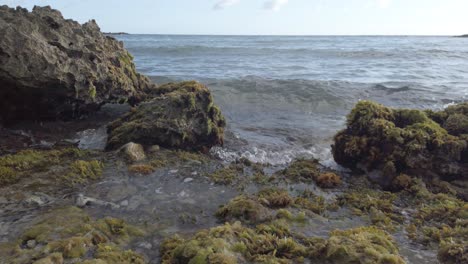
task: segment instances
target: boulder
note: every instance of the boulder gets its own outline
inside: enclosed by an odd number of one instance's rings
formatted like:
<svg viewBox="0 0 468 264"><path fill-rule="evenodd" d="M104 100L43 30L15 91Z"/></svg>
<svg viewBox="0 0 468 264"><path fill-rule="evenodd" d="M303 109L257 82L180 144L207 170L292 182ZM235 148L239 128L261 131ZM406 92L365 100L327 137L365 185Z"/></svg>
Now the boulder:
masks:
<svg viewBox="0 0 468 264"><path fill-rule="evenodd" d="M145 91L150 90L155 87L148 78L136 72L132 57L124 47L122 42L101 33L99 26L92 20L82 25L72 20L64 19L61 13L48 7L34 7L31 12L19 7L15 9L0 5L0 97L2 101L0 105L0 120L7 121L13 121L21 119L53 119L60 118L64 119L77 118L96 110L105 103L120 103L127 102L134 104L145 98Z"/></svg>
<svg viewBox="0 0 468 264"><path fill-rule="evenodd" d="M115 149L128 142L134 142L142 144L147 147L158 145L163 147L205 151L215 145L223 145L223 140L224 128L226 124L221 112L218 107L214 105L212 96L207 87L195 81L191 82L171 83L164 85L153 91L153 99L140 105L124 116L108 125L108 137L107 150Z"/></svg>
<svg viewBox="0 0 468 264"><path fill-rule="evenodd" d="M332 149L333 155L337 163L352 169L361 169L368 172L371 177L376 180L384 187L389 185L398 174L405 173L412 176L417 176L427 179L440 179L445 181L460 180L464 181L468 179L468 102L452 106L442 111L426 111L403 109L392 109L370 101L360 101L347 117L347 128L339 132L334 138Z"/></svg>

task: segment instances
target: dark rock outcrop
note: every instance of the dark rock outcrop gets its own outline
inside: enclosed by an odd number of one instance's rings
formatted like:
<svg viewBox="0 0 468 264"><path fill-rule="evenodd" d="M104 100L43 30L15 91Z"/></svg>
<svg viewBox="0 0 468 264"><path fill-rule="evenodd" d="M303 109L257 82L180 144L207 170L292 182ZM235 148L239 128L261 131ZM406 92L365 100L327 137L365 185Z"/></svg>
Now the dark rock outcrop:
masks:
<svg viewBox="0 0 468 264"><path fill-rule="evenodd" d="M146 77L136 72L132 56L123 48L123 43L104 35L94 20L88 22L82 25L75 21L63 18L60 12L49 7L36 7L30 12L19 7L15 9L4 6L0 6L0 84L0 119L7 121L22 119L34 119L77 118L85 114L98 109L102 104L120 102L138 103L145 95L145 91L155 87Z"/></svg>
<svg viewBox="0 0 468 264"><path fill-rule="evenodd" d="M107 145L107 149L115 149L129 142L133 142L141 144L145 146L159 145L165 147L207 151L211 146L223 144L223 139L225 120L218 107L214 105L212 96L207 87L199 83L192 81L191 82L173 83L167 84L153 90L154 99L141 104L131 112L119 119L111 123L108 127L108 132L109 136Z"/></svg>
<svg viewBox="0 0 468 264"><path fill-rule="evenodd" d="M360 101L347 117L347 128L336 135L332 150L336 162L351 169L363 169L369 172L378 172L373 174L381 185L388 186L398 174L403 173L428 179L440 179L445 181L460 180L465 182L468 178L468 103L451 106L440 112L402 109L392 109L370 101Z"/></svg>

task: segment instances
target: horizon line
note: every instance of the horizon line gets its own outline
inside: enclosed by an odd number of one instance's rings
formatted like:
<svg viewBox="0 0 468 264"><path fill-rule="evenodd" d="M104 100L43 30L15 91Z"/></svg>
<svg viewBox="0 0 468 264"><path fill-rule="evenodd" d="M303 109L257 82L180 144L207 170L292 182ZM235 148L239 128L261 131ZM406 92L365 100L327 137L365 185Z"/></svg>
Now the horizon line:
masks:
<svg viewBox="0 0 468 264"><path fill-rule="evenodd" d="M236 36L240 37L247 36L263 36L270 37L268 36L285 37L460 37L465 35L441 35L443 34L437 35L415 34L213 34L175 33L139 33L117 32L103 32L104 34L117 35L149 35L172 36Z"/></svg>

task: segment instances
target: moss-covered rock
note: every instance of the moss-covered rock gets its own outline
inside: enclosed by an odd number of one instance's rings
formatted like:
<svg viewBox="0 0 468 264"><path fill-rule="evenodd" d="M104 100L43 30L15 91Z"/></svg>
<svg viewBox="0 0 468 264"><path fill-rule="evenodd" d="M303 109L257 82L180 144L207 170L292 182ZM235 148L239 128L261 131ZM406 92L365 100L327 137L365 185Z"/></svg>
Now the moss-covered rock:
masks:
<svg viewBox="0 0 468 264"><path fill-rule="evenodd" d="M246 228L238 222L231 224L227 224L198 232L193 237L186 239L176 236L172 238L165 240L161 247L162 263L166 264L175 263L214 263L218 264L251 263L291 263L301 262L306 252L306 248L291 237L281 237L277 234L283 234L288 235L287 232L278 231L278 227L270 227L266 225L259 226L257 229ZM287 225L283 221L282 225ZM270 230L276 230L274 233Z"/></svg>
<svg viewBox="0 0 468 264"><path fill-rule="evenodd" d="M142 230L128 224L122 220L109 217L101 219L94 220L81 209L74 207L66 207L53 210L36 219L31 227L24 231L15 242L7 243L0 243L0 254L4 263L31 263L36 259L40 263L63 263L64 259L67 260L74 259L74 263L78 260L94 263L101 263L97 260L104 261L108 261L102 263L146 263L144 258L140 255L130 250L123 250L121 247L126 245L136 237L143 235ZM28 241L34 241L33 247L27 247Z"/></svg>
<svg viewBox="0 0 468 264"><path fill-rule="evenodd" d="M251 223L263 222L272 217L267 208L260 203L256 197L250 197L245 195L241 195L229 201L229 203L219 208L217 212L216 211L216 216L224 220L225 221L240 220Z"/></svg>
<svg viewBox="0 0 468 264"><path fill-rule="evenodd" d="M399 250L391 236L384 231L374 227L361 227L356 229L344 230L338 230L332 231L328 240L321 242L316 240L310 252L311 257L317 259L326 261L330 263L354 263L369 264L373 263L386 264L401 264L406 263L399 254Z"/></svg>
<svg viewBox="0 0 468 264"><path fill-rule="evenodd" d="M207 87L199 83L192 81L193 82L172 83L164 85L153 91L156 97L150 101L142 104L132 111L121 118L109 124L108 129L109 138L107 144L107 149L115 149L129 142L134 142L142 144L145 146L159 145L164 147L175 148L201 150L205 151L215 145L223 144L223 139L225 120L218 107L214 105L212 96Z"/></svg>
<svg viewBox="0 0 468 264"><path fill-rule="evenodd" d="M388 187L396 176L402 173L414 176L419 176L429 179L436 177L449 181L455 179L464 180L468 179L468 144L467 137L463 136L467 113L468 104L466 103L450 107L440 112L399 109L392 109L370 101L360 101L347 117L347 128L336 135L334 144L332 148L334 158L340 164L346 167L354 169L362 168L368 171L377 171L381 174L374 178L382 185Z"/></svg>
<svg viewBox="0 0 468 264"><path fill-rule="evenodd" d="M276 220L272 222L259 225L254 229L243 226L238 222L224 225L201 231L189 238L183 238L179 236L175 236L164 241L161 246L162 263L170 264L175 263L261 263L267 264L304 263L308 259L313 263L356 263L369 264L373 263L388 264L403 264L404 262L394 241L387 233L374 227L364 227L342 231L338 230L330 233L330 238L326 239L296 235L291 232L286 221L282 220ZM222 262L213 262L215 256Z"/></svg>

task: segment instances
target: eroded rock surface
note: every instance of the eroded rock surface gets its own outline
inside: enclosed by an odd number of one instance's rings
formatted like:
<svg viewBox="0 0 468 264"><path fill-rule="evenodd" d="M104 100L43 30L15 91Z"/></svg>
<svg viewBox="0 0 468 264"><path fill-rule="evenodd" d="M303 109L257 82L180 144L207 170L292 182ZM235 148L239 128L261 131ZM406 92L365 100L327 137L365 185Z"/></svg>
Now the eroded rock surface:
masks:
<svg viewBox="0 0 468 264"><path fill-rule="evenodd" d="M123 48L123 43L102 34L96 22L92 20L82 25L72 20L64 19L61 13L48 7L35 7L31 12L19 7L15 9L4 6L0 6L0 97L3 101L0 105L0 120L9 121L21 119L34 119L77 118L89 112L97 110L104 103L124 102L137 103L144 97L146 91L155 87L147 78L137 73L133 61L133 57Z"/></svg>
<svg viewBox="0 0 468 264"><path fill-rule="evenodd" d="M121 118L111 123L108 127L108 140L107 149L115 149L129 142L133 142L141 144L147 147L154 145L159 145L164 147L185 149L206 150L215 145L221 145L223 141L224 128L226 124L220 110L214 103L210 92L207 87L197 82L191 81L192 82L172 83L164 85L153 91L155 98L150 101L141 104L135 109Z"/></svg>

